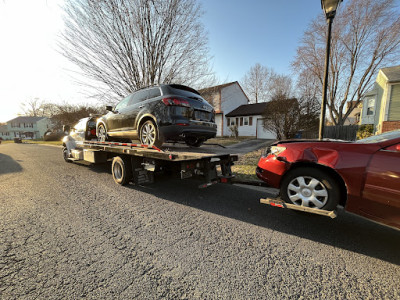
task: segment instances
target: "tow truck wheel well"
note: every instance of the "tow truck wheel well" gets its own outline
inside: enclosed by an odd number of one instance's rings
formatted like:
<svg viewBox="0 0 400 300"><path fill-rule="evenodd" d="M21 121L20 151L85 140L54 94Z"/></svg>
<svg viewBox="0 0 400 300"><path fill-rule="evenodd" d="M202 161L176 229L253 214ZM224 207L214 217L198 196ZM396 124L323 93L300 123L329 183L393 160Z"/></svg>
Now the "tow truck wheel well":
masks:
<svg viewBox="0 0 400 300"><path fill-rule="evenodd" d="M344 181L340 175L334 170L333 169L326 166L314 163L304 162L298 162L291 165L290 171L298 168L307 167L315 168L325 172L332 176L337 182L339 184L340 188L340 195L339 204L343 206L344 207L346 203L347 199L347 190L346 185ZM287 175L290 172L286 172ZM284 178L282 178L281 183L283 179Z"/></svg>

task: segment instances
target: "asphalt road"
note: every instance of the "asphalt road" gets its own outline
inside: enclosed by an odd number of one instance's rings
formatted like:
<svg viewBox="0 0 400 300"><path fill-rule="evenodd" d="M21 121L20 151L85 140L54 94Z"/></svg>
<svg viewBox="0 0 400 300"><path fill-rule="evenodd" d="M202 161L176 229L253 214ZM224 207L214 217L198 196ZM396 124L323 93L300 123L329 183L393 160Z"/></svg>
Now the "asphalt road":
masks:
<svg viewBox="0 0 400 300"><path fill-rule="evenodd" d="M204 190L198 190L196 182L159 177L156 185L142 187L132 186L121 187L114 183L108 165L92 166L64 163L59 148L39 145L17 144L1 144L0 149L0 299L75 299L79 298L102 299L109 298L126 299L304 299L400 299L400 231L384 227L341 211L336 219L298 213L261 205L258 199L267 195L263 189L240 186L216 185Z"/></svg>

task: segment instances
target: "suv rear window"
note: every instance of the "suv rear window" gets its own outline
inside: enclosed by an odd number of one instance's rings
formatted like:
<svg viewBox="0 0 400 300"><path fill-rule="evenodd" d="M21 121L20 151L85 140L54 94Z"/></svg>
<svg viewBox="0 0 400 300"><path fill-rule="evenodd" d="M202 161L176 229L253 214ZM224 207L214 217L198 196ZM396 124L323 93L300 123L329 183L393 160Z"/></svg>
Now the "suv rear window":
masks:
<svg viewBox="0 0 400 300"><path fill-rule="evenodd" d="M201 99L203 99L198 93L197 91L188 87L180 85L169 85L168 87L167 85L168 93L171 94L187 97L200 100Z"/></svg>

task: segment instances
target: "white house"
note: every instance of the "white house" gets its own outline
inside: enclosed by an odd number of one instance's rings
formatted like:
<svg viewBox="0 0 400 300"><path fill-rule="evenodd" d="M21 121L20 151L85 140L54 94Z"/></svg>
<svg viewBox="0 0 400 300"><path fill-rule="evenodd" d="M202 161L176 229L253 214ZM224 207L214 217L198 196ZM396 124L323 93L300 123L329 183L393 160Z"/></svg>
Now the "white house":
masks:
<svg viewBox="0 0 400 300"><path fill-rule="evenodd" d="M380 133L396 129L400 129L400 66L381 68L378 73L376 81L375 81L373 90L366 94L363 100L363 109L361 119L361 124L374 124L375 133Z"/></svg>
<svg viewBox="0 0 400 300"><path fill-rule="evenodd" d="M270 131L264 129L263 124L263 119L262 115L267 107L266 101L261 103L241 105L226 115L227 123L227 127L236 125L238 129L239 136L253 136L259 139L276 139L276 134ZM231 135L230 129L226 135Z"/></svg>
<svg viewBox="0 0 400 300"><path fill-rule="evenodd" d="M17 138L38 139L43 138L44 134L51 126L51 121L46 117L39 117L21 116L8 121L6 125L1 126L0 131L0 136L5 140Z"/></svg>
<svg viewBox="0 0 400 300"><path fill-rule="evenodd" d="M217 136L229 136L230 134L229 127L226 122L227 121L225 115L240 106L244 104L248 104L249 100L247 96L244 92L239 83L236 81L204 89L199 91L202 97L212 104L216 112Z"/></svg>

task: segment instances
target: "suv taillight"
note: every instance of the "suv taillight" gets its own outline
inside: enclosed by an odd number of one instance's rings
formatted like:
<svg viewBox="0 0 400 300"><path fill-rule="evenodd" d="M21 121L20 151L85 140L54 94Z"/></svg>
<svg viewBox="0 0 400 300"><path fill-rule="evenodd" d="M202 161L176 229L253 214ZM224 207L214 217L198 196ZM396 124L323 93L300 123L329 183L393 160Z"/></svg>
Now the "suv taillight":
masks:
<svg viewBox="0 0 400 300"><path fill-rule="evenodd" d="M188 101L183 99L173 98L163 98L162 101L165 105L170 106L179 106L190 107L190 105Z"/></svg>

